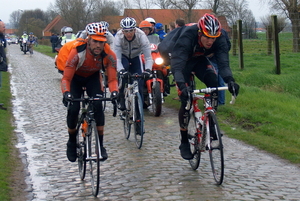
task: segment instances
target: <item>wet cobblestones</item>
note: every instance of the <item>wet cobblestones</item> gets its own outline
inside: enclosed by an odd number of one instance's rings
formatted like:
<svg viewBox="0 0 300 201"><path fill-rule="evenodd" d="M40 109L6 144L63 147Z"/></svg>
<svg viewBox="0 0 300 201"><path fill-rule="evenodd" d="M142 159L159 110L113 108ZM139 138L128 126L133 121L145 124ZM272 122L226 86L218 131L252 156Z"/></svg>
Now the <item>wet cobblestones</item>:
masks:
<svg viewBox="0 0 300 201"><path fill-rule="evenodd" d="M162 201L177 200L262 200L300 200L300 167L290 164L276 157L236 140L223 136L225 150L225 176L223 185L219 186L215 185L210 168L208 154L204 154L199 168L196 172L190 168L189 163L180 157L178 148L179 144L179 136L177 118L177 111L163 107L162 117L154 117L149 110L145 112L145 126L146 132L143 146L140 150L136 148L133 137L128 140L124 138L122 121L117 117L112 117L111 105L106 111L105 144L109 157L107 161L101 163L101 183L98 198L92 197L88 174L84 182L79 179L77 164L68 161L65 154L67 137L65 115L66 117L66 109L61 102L60 82L61 76L54 67L53 59L36 52L33 56L25 55L19 50L18 46L11 46L7 49L10 62L11 82L13 97L13 103L16 131L20 142L16 145L20 150L22 159L26 165L28 174L25 179L28 185L28 200L42 201L47 200L103 200L107 201L124 200Z"/></svg>

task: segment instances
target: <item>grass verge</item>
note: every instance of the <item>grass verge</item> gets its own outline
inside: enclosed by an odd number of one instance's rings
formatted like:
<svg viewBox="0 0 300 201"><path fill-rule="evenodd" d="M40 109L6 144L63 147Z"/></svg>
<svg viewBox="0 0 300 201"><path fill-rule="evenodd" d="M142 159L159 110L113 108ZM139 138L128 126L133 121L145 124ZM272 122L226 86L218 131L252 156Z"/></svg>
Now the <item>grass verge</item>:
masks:
<svg viewBox="0 0 300 201"><path fill-rule="evenodd" d="M16 158L14 154L12 154L16 149L14 142L15 138L13 134L12 112L11 105L10 80L9 82L10 74L7 72L0 72L0 75L2 79L0 91L0 102L6 110L0 108L0 200L10 200L10 196L13 194L11 183L13 183L12 178L12 174L16 165L19 163L19 158Z"/></svg>

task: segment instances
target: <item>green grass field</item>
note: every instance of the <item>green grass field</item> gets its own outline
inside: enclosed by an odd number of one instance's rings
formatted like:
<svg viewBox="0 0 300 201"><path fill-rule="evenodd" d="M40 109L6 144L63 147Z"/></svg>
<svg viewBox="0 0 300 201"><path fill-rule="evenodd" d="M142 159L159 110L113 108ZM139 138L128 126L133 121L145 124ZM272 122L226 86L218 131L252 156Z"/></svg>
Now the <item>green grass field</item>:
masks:
<svg viewBox="0 0 300 201"><path fill-rule="evenodd" d="M267 55L267 43L264 33L260 33L257 40L243 40L244 50L244 70L240 69L238 65L238 56L230 56L231 67L236 81L241 87L239 95L234 105L229 105L230 95L227 91L226 96L227 105L218 107L218 115L221 125L221 130L224 130L227 136L238 139L274 154L295 164L300 164L300 130L299 119L300 109L299 104L300 94L298 81L300 76L299 65L299 53L292 53L292 33L280 33L281 75L275 74L274 55ZM12 119L11 110L0 110L0 200L9 200L9 195L13 192L9 186L11 173L16 162L11 154L11 150L13 146L12 141L15 137L11 123ZM8 108L10 104L9 73L2 73L3 77L2 84L0 91L0 103L4 103ZM174 86L171 91L171 95L166 98L165 106L179 108L179 102L172 99L177 96L177 94ZM51 47L39 45L34 51L39 51L53 57L56 55L51 52ZM204 85L200 83L196 83L199 88Z"/></svg>

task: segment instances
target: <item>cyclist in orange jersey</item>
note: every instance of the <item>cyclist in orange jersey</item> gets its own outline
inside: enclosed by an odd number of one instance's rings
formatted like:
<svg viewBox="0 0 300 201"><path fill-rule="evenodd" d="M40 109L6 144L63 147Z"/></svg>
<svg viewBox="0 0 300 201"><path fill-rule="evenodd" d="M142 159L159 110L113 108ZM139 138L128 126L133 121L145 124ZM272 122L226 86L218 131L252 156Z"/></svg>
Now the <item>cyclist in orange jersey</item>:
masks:
<svg viewBox="0 0 300 201"><path fill-rule="evenodd" d="M102 23L91 23L86 26L86 31L88 36L87 43L84 44L72 49L67 60L61 84L61 88L63 95L63 102L65 106L69 105L67 115L67 122L69 137L67 144L67 156L70 162L75 162L77 157L76 148L76 136L77 132L76 127L77 120L80 108L80 102L67 103L74 98L80 98L83 92L83 88L84 86L89 97L103 96L103 87L101 83L101 76L100 69L107 71L108 81L108 86L111 93L111 98L116 99L118 95L118 87L116 65L116 56L107 43L106 35L107 29ZM108 158L106 150L103 146L104 122L104 114L101 101L96 101L94 104L95 108L95 112L94 116L96 121L97 129L99 135L100 141L101 154L104 160Z"/></svg>

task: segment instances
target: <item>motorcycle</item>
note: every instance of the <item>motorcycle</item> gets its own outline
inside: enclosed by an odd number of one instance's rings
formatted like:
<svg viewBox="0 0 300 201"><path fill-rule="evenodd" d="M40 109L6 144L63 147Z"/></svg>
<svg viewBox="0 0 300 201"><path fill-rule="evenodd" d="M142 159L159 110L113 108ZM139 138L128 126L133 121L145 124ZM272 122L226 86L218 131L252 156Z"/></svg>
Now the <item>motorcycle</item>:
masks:
<svg viewBox="0 0 300 201"><path fill-rule="evenodd" d="M162 109L162 105L164 102L164 94L168 84L168 79L164 79L169 77L168 76L169 72L169 67L166 67L162 58L159 52L158 53L158 48L156 44L150 44L151 50L151 55L154 62L153 63L152 69L153 73L152 78L149 79L145 81L144 98L144 103L145 107L153 106L152 107L152 111L153 109L154 116L160 116L161 114ZM144 62L144 59L142 55L142 59Z"/></svg>
<svg viewBox="0 0 300 201"><path fill-rule="evenodd" d="M29 50L27 42L27 39L25 38L23 38L21 44L21 51L24 52L25 55Z"/></svg>

